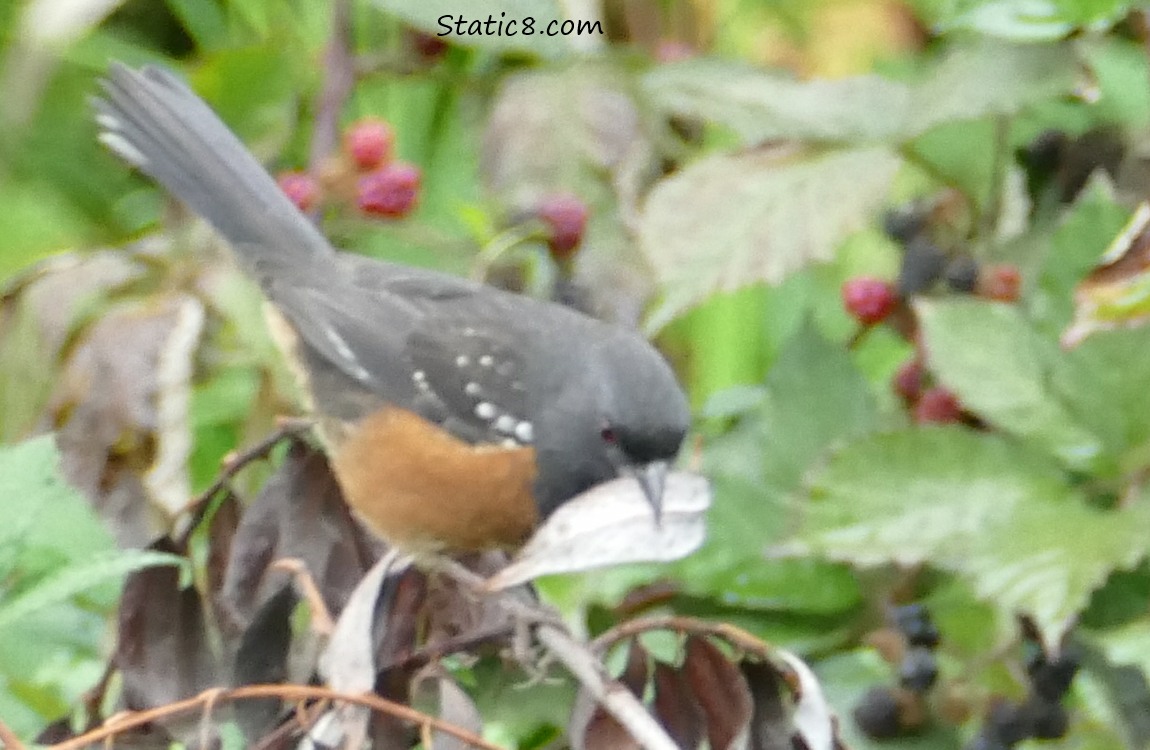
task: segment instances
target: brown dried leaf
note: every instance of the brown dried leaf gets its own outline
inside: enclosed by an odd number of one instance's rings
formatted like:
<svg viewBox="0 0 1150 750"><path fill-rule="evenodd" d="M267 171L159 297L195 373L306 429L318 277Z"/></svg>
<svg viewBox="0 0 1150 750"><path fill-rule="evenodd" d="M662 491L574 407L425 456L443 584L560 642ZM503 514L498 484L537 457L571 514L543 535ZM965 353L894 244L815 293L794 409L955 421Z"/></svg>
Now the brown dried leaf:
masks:
<svg viewBox="0 0 1150 750"><path fill-rule="evenodd" d="M777 669L769 663L743 661L739 667L749 687L754 707L751 728L751 750L792 750L792 737L795 733L791 717L793 709L789 686Z"/></svg>
<svg viewBox="0 0 1150 750"><path fill-rule="evenodd" d="M131 574L125 583L118 618L118 640L113 660L122 675L122 698L125 708L132 710L147 709L189 697L219 683L220 670L214 654L199 593L193 586L180 588L180 569L170 566L158 566L144 569ZM165 538L150 547L155 550L183 554Z"/></svg>
<svg viewBox="0 0 1150 750"><path fill-rule="evenodd" d="M288 676L288 657L292 639L291 615L299 599L290 581L283 584L280 589L263 604L242 636L236 655L233 673L233 684L238 685L281 683ZM260 737L273 727L281 707L280 701L274 698L240 701L234 709L237 722L249 740Z"/></svg>
<svg viewBox="0 0 1150 750"><path fill-rule="evenodd" d="M244 514L235 536L220 598L234 623L245 626L256 609L274 590L268 588L267 567L277 558L297 558L303 561L319 588L330 611L337 612L342 609L355 586L370 567L378 552L378 546L350 515L324 455L308 445L297 442L290 449L283 463Z"/></svg>
<svg viewBox="0 0 1150 750"><path fill-rule="evenodd" d="M730 750L747 746L754 706L749 688L743 675L727 656L706 638L692 635L687 641L683 670L706 719L707 735L711 748L718 750Z"/></svg>
<svg viewBox="0 0 1150 750"><path fill-rule="evenodd" d="M187 418L190 380L194 354L202 328L204 313L201 302L187 295L176 294L115 306L89 328L68 362L49 408L52 426L58 428L63 471L100 512L123 547L140 547L167 530L174 515L185 506L190 494L186 463L191 449L191 433Z"/></svg>
<svg viewBox="0 0 1150 750"><path fill-rule="evenodd" d="M654 712L666 730L679 748L697 749L705 736L705 718L701 708L695 699L685 674L681 671L665 663L656 663L654 674Z"/></svg>

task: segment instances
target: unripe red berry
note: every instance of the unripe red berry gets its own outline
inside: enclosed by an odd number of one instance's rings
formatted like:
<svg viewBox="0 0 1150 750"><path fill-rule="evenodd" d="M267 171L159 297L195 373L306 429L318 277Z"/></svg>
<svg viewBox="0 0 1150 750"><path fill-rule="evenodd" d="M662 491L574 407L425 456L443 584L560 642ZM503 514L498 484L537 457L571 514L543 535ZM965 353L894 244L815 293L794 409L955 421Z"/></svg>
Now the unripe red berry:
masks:
<svg viewBox="0 0 1150 750"><path fill-rule="evenodd" d="M914 415L916 423L955 423L961 418L961 406L955 395L945 388L935 386L923 392L915 408Z"/></svg>
<svg viewBox="0 0 1150 750"><path fill-rule="evenodd" d="M981 296L1001 302L1014 302L1019 299L1021 284L1021 273L1016 266L1009 264L999 264L985 267L979 275L978 284L978 291Z"/></svg>
<svg viewBox="0 0 1150 750"><path fill-rule="evenodd" d="M866 325L872 325L882 321L892 312L897 303L897 295L893 285L886 281L870 277L859 277L846 281L843 285L841 291L843 302L846 309L855 319Z"/></svg>
<svg viewBox="0 0 1150 750"><path fill-rule="evenodd" d="M893 389L908 406L916 403L922 395L925 383L925 374L922 360L916 357L902 364L896 372L892 380Z"/></svg>
<svg viewBox="0 0 1150 750"><path fill-rule="evenodd" d="M321 192L319 183L307 173L298 171L289 171L278 174L277 181L280 188L300 211L309 212L318 204Z"/></svg>
<svg viewBox="0 0 1150 750"><path fill-rule="evenodd" d="M358 208L366 214L391 218L398 218L406 215L415 207L421 182L421 175L419 169L413 165L402 163L391 163L361 177L358 183L357 200Z"/></svg>
<svg viewBox="0 0 1150 750"><path fill-rule="evenodd" d="M569 194L555 194L544 199L539 205L537 212L540 219L548 226L548 243L552 256L557 260L564 260L570 257L582 241L589 215L589 210L586 204L577 197Z"/></svg>
<svg viewBox="0 0 1150 750"><path fill-rule="evenodd" d="M344 148L360 170L371 170L390 160L394 141L393 131L387 123L377 118L364 118L353 123L346 129L344 137Z"/></svg>
<svg viewBox="0 0 1150 750"><path fill-rule="evenodd" d="M411 35L412 46L419 56L426 62L433 62L441 58L446 52L449 46L446 40L442 37L418 30L412 30Z"/></svg>

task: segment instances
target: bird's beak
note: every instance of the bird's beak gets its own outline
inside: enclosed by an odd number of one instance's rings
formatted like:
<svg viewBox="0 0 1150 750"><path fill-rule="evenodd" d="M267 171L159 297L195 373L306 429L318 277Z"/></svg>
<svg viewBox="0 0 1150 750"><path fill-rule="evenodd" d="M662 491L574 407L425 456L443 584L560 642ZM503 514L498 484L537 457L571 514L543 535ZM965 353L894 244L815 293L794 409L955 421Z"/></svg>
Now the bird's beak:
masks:
<svg viewBox="0 0 1150 750"><path fill-rule="evenodd" d="M669 467L667 461L655 461L635 468L635 476L641 487L647 500L652 508L655 520L657 525L661 523L662 511L662 501Z"/></svg>

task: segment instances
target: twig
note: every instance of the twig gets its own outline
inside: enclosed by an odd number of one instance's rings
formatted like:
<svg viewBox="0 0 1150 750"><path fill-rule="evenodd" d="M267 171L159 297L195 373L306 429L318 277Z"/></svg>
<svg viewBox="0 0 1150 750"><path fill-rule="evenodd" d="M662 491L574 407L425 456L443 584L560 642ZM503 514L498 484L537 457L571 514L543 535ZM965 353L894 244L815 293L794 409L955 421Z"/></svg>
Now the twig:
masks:
<svg viewBox="0 0 1150 750"><path fill-rule="evenodd" d="M126 730L167 718L228 701L263 698L277 698L296 701L314 699L344 702L364 706L419 726L427 726L454 737L480 750L504 750L468 730L399 703L369 694L344 694L319 686L291 685L252 685L230 689L211 689L191 698L143 711L126 713L116 720L65 742L48 746L49 750L79 750L84 747L110 738ZM24 748L19 744L10 746Z"/></svg>
<svg viewBox="0 0 1150 750"><path fill-rule="evenodd" d="M214 481L208 488L192 499L177 513L177 517L191 514L183 532L176 541L178 546L186 544L187 538L198 526L212 499L229 485L232 479L250 463L265 458L283 440L296 438L299 433L311 427L312 421L304 419L284 419L273 433L254 445L238 453L229 454L224 460L221 470Z"/></svg>
<svg viewBox="0 0 1150 750"><path fill-rule="evenodd" d="M350 0L337 0L333 3L331 35L324 56L324 78L322 88L317 98L316 112L309 157L309 172L314 175L318 174L326 158L334 151L338 141L338 131L341 112L354 84L355 76L355 63L352 52L352 30Z"/></svg>
<svg viewBox="0 0 1150 750"><path fill-rule="evenodd" d="M0 719L0 740L6 750L25 750L25 746L11 729Z"/></svg>
<svg viewBox="0 0 1150 750"><path fill-rule="evenodd" d="M677 750L677 746L634 694L626 687L611 679L604 666L591 652L586 645L577 641L561 628L546 623L537 627L537 637L557 660L562 663L592 696L609 713L647 750Z"/></svg>
<svg viewBox="0 0 1150 750"><path fill-rule="evenodd" d="M741 628L725 623L715 623L691 617L669 615L640 618L629 620L607 630L592 641L589 647L596 653L602 653L621 641L649 631L658 630L667 630L695 635L704 635L721 638L734 647L763 659L769 659L771 652L770 645Z"/></svg>
<svg viewBox="0 0 1150 750"><path fill-rule="evenodd" d="M291 574L295 579L305 599L311 608L312 622L312 629L317 633L324 636L330 636L334 630L334 621L320 591L305 562L299 558L280 558L272 562L271 569L282 570Z"/></svg>
<svg viewBox="0 0 1150 750"><path fill-rule="evenodd" d="M496 601L515 617L531 622L538 622L535 635L556 660L563 664L597 702L621 724L645 750L677 750L677 746L660 725L631 691L611 678L604 666L586 644L578 641L563 627L555 622L554 616L539 605L516 597L514 589L493 592L486 588L484 579L454 561L444 560L441 568L462 584L485 595L497 597Z"/></svg>

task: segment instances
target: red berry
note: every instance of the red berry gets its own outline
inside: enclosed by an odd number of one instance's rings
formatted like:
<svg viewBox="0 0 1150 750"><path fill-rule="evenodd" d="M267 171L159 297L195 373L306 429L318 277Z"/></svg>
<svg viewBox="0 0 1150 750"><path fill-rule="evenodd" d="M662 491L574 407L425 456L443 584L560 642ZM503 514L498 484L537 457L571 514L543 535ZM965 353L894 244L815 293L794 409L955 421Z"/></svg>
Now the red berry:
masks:
<svg viewBox="0 0 1150 750"><path fill-rule="evenodd" d="M846 281L843 285L841 291L843 302L847 311L860 322L866 325L872 325L882 321L890 314L897 304L897 296L894 286L887 281L870 277L859 277Z"/></svg>
<svg viewBox="0 0 1150 750"><path fill-rule="evenodd" d="M589 210L586 204L577 197L569 194L556 194L543 199L537 210L538 216L547 226L549 231L548 244L552 255L557 261L569 258L582 241L589 215Z"/></svg>
<svg viewBox="0 0 1150 750"><path fill-rule="evenodd" d="M365 118L352 123L345 132L344 139L345 149L357 166L363 170L371 170L390 160L394 139L393 131L387 123L377 118Z"/></svg>
<svg viewBox="0 0 1150 750"><path fill-rule="evenodd" d="M358 183L357 202L358 208L366 214L393 218L403 217L408 214L416 204L421 181L420 169L412 165L403 163L391 163L361 177Z"/></svg>
<svg viewBox="0 0 1150 750"><path fill-rule="evenodd" d="M990 265L982 270L978 282L978 291L983 297L1002 302L1016 302L1020 296L1021 280L1021 273L1017 267L1009 264Z"/></svg>
<svg viewBox="0 0 1150 750"><path fill-rule="evenodd" d="M282 172L277 178L277 182L280 188L300 211L307 212L313 209L318 203L320 196L320 187L318 182L307 173L298 171Z"/></svg>
<svg viewBox="0 0 1150 750"><path fill-rule="evenodd" d="M414 29L411 34L412 44L418 55L426 61L431 62L438 60L445 54L449 46L446 40L442 37Z"/></svg>
<svg viewBox="0 0 1150 750"><path fill-rule="evenodd" d="M917 403L923 392L925 380L924 367L921 359L916 357L902 364L895 374L892 380L892 388L908 406Z"/></svg>
<svg viewBox="0 0 1150 750"><path fill-rule="evenodd" d="M914 410L915 421L919 423L953 423L958 421L961 415L961 406L954 394L944 388L935 386L923 392Z"/></svg>

